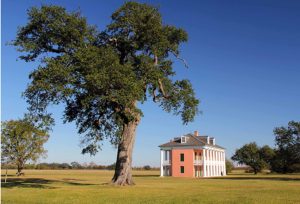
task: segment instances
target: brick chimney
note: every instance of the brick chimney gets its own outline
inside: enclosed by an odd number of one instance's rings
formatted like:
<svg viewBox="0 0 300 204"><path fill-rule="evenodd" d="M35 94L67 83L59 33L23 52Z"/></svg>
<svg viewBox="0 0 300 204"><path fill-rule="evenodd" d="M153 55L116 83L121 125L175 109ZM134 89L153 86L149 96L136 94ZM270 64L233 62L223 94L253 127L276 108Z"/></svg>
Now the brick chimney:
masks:
<svg viewBox="0 0 300 204"><path fill-rule="evenodd" d="M194 136L199 136L199 132L198 131L194 131Z"/></svg>

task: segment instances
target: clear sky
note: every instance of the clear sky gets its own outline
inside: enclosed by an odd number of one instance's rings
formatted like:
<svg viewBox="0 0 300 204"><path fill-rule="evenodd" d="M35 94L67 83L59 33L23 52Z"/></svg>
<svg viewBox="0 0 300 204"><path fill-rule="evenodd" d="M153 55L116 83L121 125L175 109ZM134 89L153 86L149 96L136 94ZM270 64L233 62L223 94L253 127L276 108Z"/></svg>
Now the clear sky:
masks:
<svg viewBox="0 0 300 204"><path fill-rule="evenodd" d="M166 113L150 101L142 105L144 116L138 128L133 158L134 166L146 165L159 166L159 145L168 141L173 137L198 130L201 135L207 135L216 137L216 143L227 149L227 157L231 157L235 149L246 143L254 141L261 145L267 144L273 147L274 143L273 127L285 125L291 120L300 121L300 1L296 0L277 1L273 0L242 1L238 0L218 1L173 1L162 0L160 1L145 1L159 6L165 23L184 28L189 33L189 41L181 47L182 57L186 59L189 65L188 70L179 62L174 65L179 78L189 78L194 86L197 96L201 101L200 110L204 113L196 117L195 122L183 127L180 118ZM66 7L69 11L80 9L83 15L87 17L89 23L96 25L102 30L110 21L110 14L121 5L123 1L72 0L32 1L2 0L1 63L1 114L2 120L21 118L26 110L26 103L21 94L29 83L28 74L38 65L34 63L26 63L17 59L18 55L14 47L4 45L15 38L17 27L27 23L26 10L31 7L49 3ZM110 164L116 161L116 149L104 140L103 149L94 158L87 155L82 155L79 144L80 138L74 124L63 124L61 119L63 107L56 106L49 109L54 112L56 124L49 140L45 145L48 152L48 158L40 161L55 162L70 162L74 161L85 162L93 161L99 164Z"/></svg>

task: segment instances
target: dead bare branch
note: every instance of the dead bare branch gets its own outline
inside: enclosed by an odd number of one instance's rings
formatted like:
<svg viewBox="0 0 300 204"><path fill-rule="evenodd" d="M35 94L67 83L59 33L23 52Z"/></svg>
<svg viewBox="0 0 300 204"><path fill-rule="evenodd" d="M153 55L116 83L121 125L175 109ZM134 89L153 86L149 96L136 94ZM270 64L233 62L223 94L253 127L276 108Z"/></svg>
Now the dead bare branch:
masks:
<svg viewBox="0 0 300 204"><path fill-rule="evenodd" d="M181 60L186 68L188 68L189 67L185 59L181 58L179 55L172 51L170 51L177 59Z"/></svg>

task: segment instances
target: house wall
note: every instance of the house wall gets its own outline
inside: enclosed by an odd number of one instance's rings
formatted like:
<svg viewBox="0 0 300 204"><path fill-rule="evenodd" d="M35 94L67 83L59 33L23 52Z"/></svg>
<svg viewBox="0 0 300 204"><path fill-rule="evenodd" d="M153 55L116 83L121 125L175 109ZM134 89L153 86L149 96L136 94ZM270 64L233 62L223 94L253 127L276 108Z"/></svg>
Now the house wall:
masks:
<svg viewBox="0 0 300 204"><path fill-rule="evenodd" d="M171 156L172 162L172 176L177 177L193 177L194 175L194 168L193 164L194 150L192 149L173 149L172 152ZM182 163L180 160L180 154L184 153L184 160ZM184 166L184 173L181 173L180 170L181 166Z"/></svg>

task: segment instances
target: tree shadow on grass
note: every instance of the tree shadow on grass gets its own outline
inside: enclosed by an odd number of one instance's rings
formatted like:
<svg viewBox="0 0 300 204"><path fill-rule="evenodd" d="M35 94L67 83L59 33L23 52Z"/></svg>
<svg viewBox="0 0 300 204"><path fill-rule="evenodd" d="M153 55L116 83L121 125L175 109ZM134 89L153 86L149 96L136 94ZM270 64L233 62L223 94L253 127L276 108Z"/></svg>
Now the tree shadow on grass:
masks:
<svg viewBox="0 0 300 204"><path fill-rule="evenodd" d="M8 177L15 177L17 175L15 174L7 174L7 178ZM6 176L5 174L1 174L1 178L5 178Z"/></svg>
<svg viewBox="0 0 300 204"><path fill-rule="evenodd" d="M1 180L2 189L3 188L11 188L15 187L24 188L33 188L50 189L54 189L55 187L50 186L46 185L52 183L52 181L51 180L32 178L9 178L8 180L7 178L7 183L4 183L4 179Z"/></svg>
<svg viewBox="0 0 300 204"><path fill-rule="evenodd" d="M52 180L37 178L8 178L7 181L7 183L4 183L4 179L1 180L1 184L3 188L11 188L15 187L22 188L31 188L50 189L56 189L57 187L52 186L48 186L51 184L56 183L61 183L70 185L81 186L85 186L96 185L98 184L81 183L69 181L73 179Z"/></svg>
<svg viewBox="0 0 300 204"><path fill-rule="evenodd" d="M111 182L103 182L105 183L101 183L100 185L107 186L111 185Z"/></svg>
<svg viewBox="0 0 300 204"><path fill-rule="evenodd" d="M236 176L237 177L233 176L229 176L231 177L222 177L208 178L211 179L217 179L234 180L266 180L283 181L300 181L300 178L294 177L270 177L264 176L266 177L258 176L259 177L251 176L240 176L242 177Z"/></svg>

